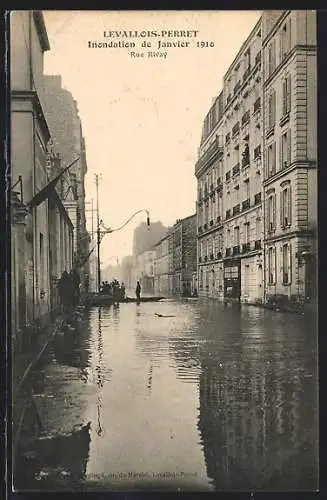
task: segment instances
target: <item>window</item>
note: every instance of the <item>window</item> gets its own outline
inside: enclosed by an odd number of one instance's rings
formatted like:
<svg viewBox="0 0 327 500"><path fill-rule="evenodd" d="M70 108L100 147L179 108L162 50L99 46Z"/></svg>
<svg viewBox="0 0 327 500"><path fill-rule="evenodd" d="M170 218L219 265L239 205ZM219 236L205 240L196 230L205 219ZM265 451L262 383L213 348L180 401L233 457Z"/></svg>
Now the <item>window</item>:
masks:
<svg viewBox="0 0 327 500"><path fill-rule="evenodd" d="M276 259L275 247L270 247L268 250L268 284L272 285L273 284L274 284L276 279L275 276L276 272L275 257Z"/></svg>
<svg viewBox="0 0 327 500"><path fill-rule="evenodd" d="M212 240L212 254L215 255L216 248L214 247L216 247L215 244L215 239L213 235Z"/></svg>
<svg viewBox="0 0 327 500"><path fill-rule="evenodd" d="M283 117L289 113L290 112L291 102L291 75L289 74L283 79L282 86L282 100L283 98L282 105L282 115Z"/></svg>
<svg viewBox="0 0 327 500"><path fill-rule="evenodd" d="M268 130L272 129L275 125L276 111L276 94L274 90L272 90L269 95L268 98Z"/></svg>
<svg viewBox="0 0 327 500"><path fill-rule="evenodd" d="M268 197L267 204L267 216L268 228L268 232L271 232L275 230L276 226L276 196L277 195L273 194Z"/></svg>
<svg viewBox="0 0 327 500"><path fill-rule="evenodd" d="M281 44L280 46L281 50L281 62L286 56L291 48L291 19L289 19L284 25L281 30L280 38Z"/></svg>
<svg viewBox="0 0 327 500"><path fill-rule="evenodd" d="M282 279L283 285L287 285L291 283L291 245L287 244L284 244L282 248Z"/></svg>
<svg viewBox="0 0 327 500"><path fill-rule="evenodd" d="M44 253L44 237L42 233L40 233L39 236L39 246L40 266L40 289L43 290L44 288L45 271L44 266L45 266Z"/></svg>
<svg viewBox="0 0 327 500"><path fill-rule="evenodd" d="M288 167L291 163L291 132L289 128L287 131L283 133L280 139L280 169L283 169Z"/></svg>
<svg viewBox="0 0 327 500"><path fill-rule="evenodd" d="M245 224L244 230L245 232L245 242L246 244L250 242L250 223L248 222L246 223Z"/></svg>
<svg viewBox="0 0 327 500"><path fill-rule="evenodd" d="M274 140L267 148L267 176L268 178L275 174L276 172L276 144Z"/></svg>
<svg viewBox="0 0 327 500"><path fill-rule="evenodd" d="M239 246L240 237L240 233L239 226L236 226L234 229L234 246Z"/></svg>
<svg viewBox="0 0 327 500"><path fill-rule="evenodd" d="M291 225L291 214L292 210L291 191L291 186L288 186L280 192L280 216L281 218L280 223L282 228L286 227L290 225Z"/></svg>
<svg viewBox="0 0 327 500"><path fill-rule="evenodd" d="M276 66L276 61L275 44L275 40L273 40L268 47L268 69L267 67L268 76L273 72Z"/></svg>

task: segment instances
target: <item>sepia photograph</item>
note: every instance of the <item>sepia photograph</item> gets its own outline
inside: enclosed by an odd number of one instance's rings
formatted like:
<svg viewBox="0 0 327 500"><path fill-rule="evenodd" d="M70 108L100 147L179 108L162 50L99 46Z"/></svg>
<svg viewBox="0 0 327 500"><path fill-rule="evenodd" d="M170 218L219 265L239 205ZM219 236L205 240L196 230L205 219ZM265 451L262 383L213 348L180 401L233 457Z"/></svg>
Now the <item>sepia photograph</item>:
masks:
<svg viewBox="0 0 327 500"><path fill-rule="evenodd" d="M313 10L157 10L8 10L8 36L9 134L11 275L9 328L10 332L12 417L11 432L12 491L71 492L193 491L200 492L319 492L318 358L317 59L317 13Z"/></svg>

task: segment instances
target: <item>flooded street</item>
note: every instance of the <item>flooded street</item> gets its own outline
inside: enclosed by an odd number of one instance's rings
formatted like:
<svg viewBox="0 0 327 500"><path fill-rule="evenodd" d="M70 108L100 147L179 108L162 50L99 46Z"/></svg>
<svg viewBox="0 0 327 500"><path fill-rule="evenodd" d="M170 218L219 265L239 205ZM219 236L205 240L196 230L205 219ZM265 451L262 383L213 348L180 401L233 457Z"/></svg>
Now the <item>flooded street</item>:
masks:
<svg viewBox="0 0 327 500"><path fill-rule="evenodd" d="M188 300L180 301L166 300L158 303L124 304L114 307L92 309L83 316L76 339L57 334L42 368L43 381L34 398L43 424L42 434L22 455L17 487L23 489L129 490L133 489L190 490L317 490L317 392L316 339L312 324L303 316L278 313L255 307L226 307L214 301Z"/></svg>

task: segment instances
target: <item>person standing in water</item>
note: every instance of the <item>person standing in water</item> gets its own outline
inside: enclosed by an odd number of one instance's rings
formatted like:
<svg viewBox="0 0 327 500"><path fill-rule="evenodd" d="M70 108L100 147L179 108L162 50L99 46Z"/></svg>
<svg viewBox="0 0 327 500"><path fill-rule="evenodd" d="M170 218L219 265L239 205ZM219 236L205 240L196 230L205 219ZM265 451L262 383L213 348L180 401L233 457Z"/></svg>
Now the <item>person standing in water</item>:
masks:
<svg viewBox="0 0 327 500"><path fill-rule="evenodd" d="M136 291L136 296L137 300L140 300L140 296L141 290L140 282L138 281L137 280Z"/></svg>

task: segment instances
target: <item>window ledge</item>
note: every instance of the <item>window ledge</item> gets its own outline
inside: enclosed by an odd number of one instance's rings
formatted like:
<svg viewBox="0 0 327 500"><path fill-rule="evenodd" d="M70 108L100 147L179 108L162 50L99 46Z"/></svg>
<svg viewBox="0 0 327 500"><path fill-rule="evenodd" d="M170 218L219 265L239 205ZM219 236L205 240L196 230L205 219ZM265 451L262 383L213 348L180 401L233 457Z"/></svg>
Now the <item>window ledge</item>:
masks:
<svg viewBox="0 0 327 500"><path fill-rule="evenodd" d="M275 130L275 125L274 125L268 129L266 133L266 138L268 138L274 134Z"/></svg>
<svg viewBox="0 0 327 500"><path fill-rule="evenodd" d="M284 114L280 120L279 125L282 126L286 124L290 119L290 113L288 112Z"/></svg>

